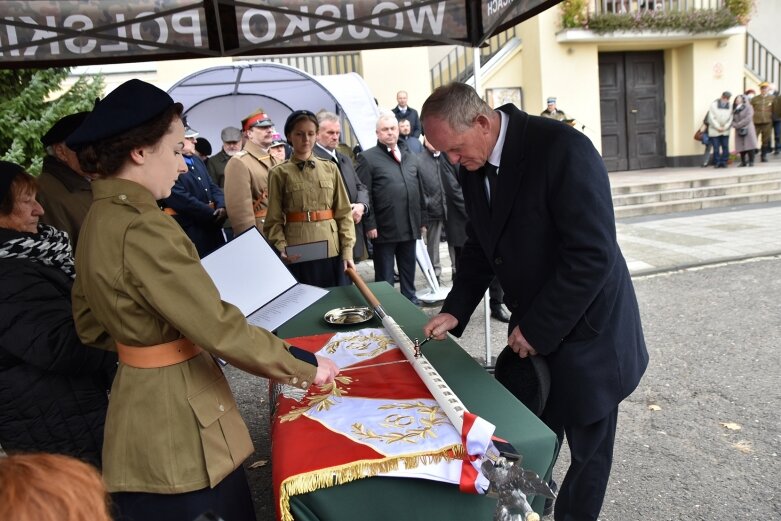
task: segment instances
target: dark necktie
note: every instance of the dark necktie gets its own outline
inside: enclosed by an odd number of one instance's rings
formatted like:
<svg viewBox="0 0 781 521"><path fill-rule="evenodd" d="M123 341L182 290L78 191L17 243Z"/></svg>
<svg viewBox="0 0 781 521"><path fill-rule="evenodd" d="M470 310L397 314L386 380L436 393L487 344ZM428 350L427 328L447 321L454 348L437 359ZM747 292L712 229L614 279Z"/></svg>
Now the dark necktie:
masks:
<svg viewBox="0 0 781 521"><path fill-rule="evenodd" d="M497 167L490 163L486 163L484 169L487 180L488 180L489 190L488 198L489 206L491 206L492 201L493 197L497 194L498 178L498 167Z"/></svg>

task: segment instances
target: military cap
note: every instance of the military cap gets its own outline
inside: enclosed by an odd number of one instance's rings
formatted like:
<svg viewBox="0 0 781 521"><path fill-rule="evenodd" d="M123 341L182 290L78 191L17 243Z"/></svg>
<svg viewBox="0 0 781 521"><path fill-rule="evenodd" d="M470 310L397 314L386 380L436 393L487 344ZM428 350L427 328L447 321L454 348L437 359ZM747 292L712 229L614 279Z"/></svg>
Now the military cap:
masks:
<svg viewBox="0 0 781 521"><path fill-rule="evenodd" d="M279 146L284 146L286 143L283 141L278 139L274 139L269 147L269 148L273 148Z"/></svg>
<svg viewBox="0 0 781 521"><path fill-rule="evenodd" d="M238 142L242 140L241 130L237 128L233 127L224 127L221 132L221 140L224 142Z"/></svg>
<svg viewBox="0 0 781 521"><path fill-rule="evenodd" d="M83 123L89 113L88 110L65 116L57 121L40 139L41 143L46 147L63 142Z"/></svg>
<svg viewBox="0 0 781 521"><path fill-rule="evenodd" d="M557 100L557 98L555 97L550 97L548 98L547 99L547 104L555 104Z"/></svg>
<svg viewBox="0 0 781 521"><path fill-rule="evenodd" d="M759 83L759 87L762 88L770 87L769 86L769 82L765 81Z"/></svg>
<svg viewBox="0 0 781 521"><path fill-rule="evenodd" d="M256 127L269 127L274 125L269 116L261 108L248 116L242 120L242 127L245 131L251 128Z"/></svg>
<svg viewBox="0 0 781 521"><path fill-rule="evenodd" d="M15 163L7 161L0 161L0 203L4 200L9 191L11 185L15 177L21 173L25 173L25 169L21 166Z"/></svg>
<svg viewBox="0 0 781 521"><path fill-rule="evenodd" d="M119 135L138 126L148 122L161 114L175 103L171 97L164 91L153 85L137 79L131 79L118 87L101 100L96 102L95 106L80 127L73 132L66 140L66 145L73 150L79 149L89 144Z"/></svg>
<svg viewBox="0 0 781 521"><path fill-rule="evenodd" d="M188 125L186 125L185 128L184 137L187 138L196 138L199 136L199 132L194 129Z"/></svg>

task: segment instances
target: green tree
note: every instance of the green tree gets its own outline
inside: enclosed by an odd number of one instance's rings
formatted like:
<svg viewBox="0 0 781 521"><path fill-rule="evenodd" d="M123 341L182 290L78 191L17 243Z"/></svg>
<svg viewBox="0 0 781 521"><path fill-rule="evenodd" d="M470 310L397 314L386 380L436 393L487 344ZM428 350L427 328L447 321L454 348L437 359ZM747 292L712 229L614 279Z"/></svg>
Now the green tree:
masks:
<svg viewBox="0 0 781 521"><path fill-rule="evenodd" d="M89 77L82 77L67 91L61 93L61 85L68 76L70 68L0 70L0 159L17 162L27 168L30 173L37 176L40 172L44 151L40 139L57 120L69 114L92 109L95 99L102 96L104 84L101 76Z"/></svg>

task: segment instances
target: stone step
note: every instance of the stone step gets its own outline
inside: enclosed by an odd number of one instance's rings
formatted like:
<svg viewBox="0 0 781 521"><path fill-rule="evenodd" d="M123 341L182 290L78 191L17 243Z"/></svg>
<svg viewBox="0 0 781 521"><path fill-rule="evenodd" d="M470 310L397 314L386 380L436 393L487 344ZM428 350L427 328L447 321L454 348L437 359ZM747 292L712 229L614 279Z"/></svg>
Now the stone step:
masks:
<svg viewBox="0 0 781 521"><path fill-rule="evenodd" d="M711 208L756 204L781 201L781 189L734 195L726 195L693 199L678 200L619 206L614 208L616 219L641 216L693 211Z"/></svg>
<svg viewBox="0 0 781 521"><path fill-rule="evenodd" d="M693 179L647 183L629 184L612 187L612 195L617 196L622 195L665 191L672 190L679 190L691 188L730 185L760 181L781 179L781 170L755 173L747 172L742 167L740 172L732 172L728 175L723 174L724 170L715 170L721 174L714 173L709 175L703 174L703 177Z"/></svg>
<svg viewBox="0 0 781 521"><path fill-rule="evenodd" d="M643 192L631 192L613 196L613 205L618 207L674 201L689 200L735 195L740 195L761 192L769 192L781 190L781 174L777 179L769 178L757 181L752 176L751 181L746 181L730 184L699 184L693 187L687 186L683 188L668 188L660 190Z"/></svg>

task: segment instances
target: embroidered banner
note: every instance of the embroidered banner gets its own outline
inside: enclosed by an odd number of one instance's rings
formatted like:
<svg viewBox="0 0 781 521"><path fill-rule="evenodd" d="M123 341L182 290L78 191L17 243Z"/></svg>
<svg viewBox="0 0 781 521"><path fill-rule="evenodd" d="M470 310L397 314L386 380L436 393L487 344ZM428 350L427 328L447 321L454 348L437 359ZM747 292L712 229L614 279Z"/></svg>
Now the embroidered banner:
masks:
<svg viewBox="0 0 781 521"><path fill-rule="evenodd" d="M273 479L279 518L292 521L289 509L290 496L377 475L424 478L460 484L464 451L461 434L452 425L408 362L384 329L363 329L357 331L288 339L290 343L334 360L342 371L333 384L312 387L306 392L282 385L276 405L272 429Z"/></svg>

